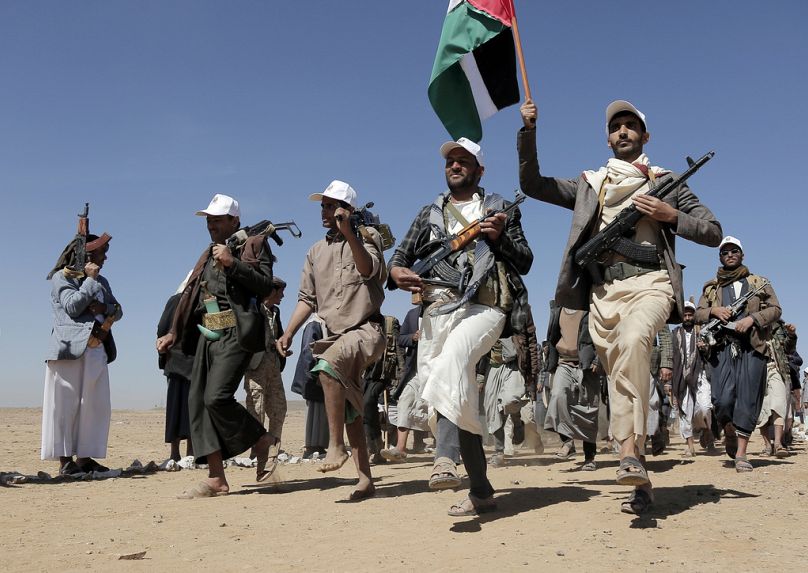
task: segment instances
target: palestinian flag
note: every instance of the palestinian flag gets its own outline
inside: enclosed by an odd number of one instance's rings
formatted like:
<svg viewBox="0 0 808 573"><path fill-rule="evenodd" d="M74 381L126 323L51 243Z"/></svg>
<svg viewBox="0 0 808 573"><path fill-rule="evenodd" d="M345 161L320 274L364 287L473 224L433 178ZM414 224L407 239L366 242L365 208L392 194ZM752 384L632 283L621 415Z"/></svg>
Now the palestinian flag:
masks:
<svg viewBox="0 0 808 573"><path fill-rule="evenodd" d="M465 137L478 143L482 138L482 121L500 110L519 101L519 90L516 75L516 59L511 24L513 12L513 0L450 0L429 84L428 95L431 105L454 140Z"/></svg>

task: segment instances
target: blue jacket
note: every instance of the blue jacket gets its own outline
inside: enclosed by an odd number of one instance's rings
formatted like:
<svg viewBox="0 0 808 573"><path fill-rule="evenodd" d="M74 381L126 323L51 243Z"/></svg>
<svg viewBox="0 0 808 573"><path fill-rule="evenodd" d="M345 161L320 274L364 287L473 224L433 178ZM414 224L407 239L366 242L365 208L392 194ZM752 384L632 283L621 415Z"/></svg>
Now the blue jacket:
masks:
<svg viewBox="0 0 808 573"><path fill-rule="evenodd" d="M107 306L107 314L114 314L116 322L122 317L120 306L115 310L117 302L106 278L100 275L95 279L91 278L71 279L65 277L63 270L53 275L51 300L53 309L54 323L49 346L45 360L76 360L84 354L92 330L95 317L88 309L89 304L101 298ZM111 331L104 343L108 362L113 362L117 353Z"/></svg>

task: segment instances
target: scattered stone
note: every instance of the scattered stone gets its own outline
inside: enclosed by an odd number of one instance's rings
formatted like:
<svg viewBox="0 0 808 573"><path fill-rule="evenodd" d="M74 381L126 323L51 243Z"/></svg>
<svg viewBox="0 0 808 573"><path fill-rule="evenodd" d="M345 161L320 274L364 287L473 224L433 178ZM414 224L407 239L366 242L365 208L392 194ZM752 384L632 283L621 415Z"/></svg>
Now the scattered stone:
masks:
<svg viewBox="0 0 808 573"><path fill-rule="evenodd" d="M141 551L141 552L119 555L118 560L141 560L146 556L146 551Z"/></svg>

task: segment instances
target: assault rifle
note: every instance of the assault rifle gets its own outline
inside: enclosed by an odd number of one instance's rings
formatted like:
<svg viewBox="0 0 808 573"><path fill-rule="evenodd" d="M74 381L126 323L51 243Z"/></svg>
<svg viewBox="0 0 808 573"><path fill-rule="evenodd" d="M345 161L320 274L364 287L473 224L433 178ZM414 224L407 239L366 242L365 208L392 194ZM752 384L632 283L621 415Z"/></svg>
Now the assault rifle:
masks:
<svg viewBox="0 0 808 573"><path fill-rule="evenodd" d="M734 321L723 323L719 318L713 318L703 326L699 334L700 339L706 343L709 347L715 346L718 342L717 336L718 336L723 327L734 331ZM736 299L729 307L731 314L730 318L734 320L743 310L750 299L764 290L770 283L764 280L757 288L751 289Z"/></svg>
<svg viewBox="0 0 808 573"><path fill-rule="evenodd" d="M248 237L259 236L271 237L278 246L283 246L283 240L276 232L280 230L288 230L294 238L299 238L303 235L294 221L274 224L267 220L263 220L254 225L242 228L228 238L225 243L228 248L232 251L242 246Z"/></svg>
<svg viewBox="0 0 808 573"><path fill-rule="evenodd" d="M640 263L654 264L659 262L656 246L642 245L626 238L634 233L636 225L644 215L637 209L635 205L631 204L620 212L615 219L582 246L575 251L575 263L589 272L595 282L602 282L601 271L596 262L605 251L612 250ZM687 156L689 168L678 177L668 174L658 180L654 186L645 195L662 199L683 183L713 157L716 152L710 151L695 162Z"/></svg>
<svg viewBox="0 0 808 573"><path fill-rule="evenodd" d="M428 248L437 247L432 252L424 257L410 269L423 278L434 268L441 279L427 279L429 283L457 288L463 290L463 284L468 274L457 270L445 261L452 253L460 251L472 241L479 237L481 233L480 223L487 218L502 213L508 214L526 199L525 195L517 190L515 194L515 200L503 209L493 210L468 224L456 234L430 241L421 248L420 252L425 252Z"/></svg>
<svg viewBox="0 0 808 573"><path fill-rule="evenodd" d="M381 222L379 216L368 210L374 206L374 202L369 202L363 206L354 210L351 214L349 220L354 234L361 238L361 231L363 227L374 227L379 233L382 240L382 251L386 250L392 247L395 243L395 238L392 233L390 226ZM337 221L341 220L341 216L337 216Z"/></svg>
<svg viewBox="0 0 808 573"><path fill-rule="evenodd" d="M89 207L89 203L85 203L84 210L77 216L79 217L76 236L75 237L75 257L74 262L70 269L80 276L84 276L84 269L86 262L86 248L87 236L89 232L89 221L88 217Z"/></svg>

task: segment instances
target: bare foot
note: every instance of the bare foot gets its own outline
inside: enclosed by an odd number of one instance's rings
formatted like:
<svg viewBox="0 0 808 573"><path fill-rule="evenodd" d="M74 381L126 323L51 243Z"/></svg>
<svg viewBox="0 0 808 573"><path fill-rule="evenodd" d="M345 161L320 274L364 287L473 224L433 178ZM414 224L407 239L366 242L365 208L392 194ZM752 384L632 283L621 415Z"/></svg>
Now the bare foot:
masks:
<svg viewBox="0 0 808 573"><path fill-rule="evenodd" d="M360 476L356 488L351 493L348 498L348 501L359 501L373 497L375 494L375 487L370 479Z"/></svg>
<svg viewBox="0 0 808 573"><path fill-rule="evenodd" d="M229 493L229 485L226 479L217 477L208 477L206 481L211 490L217 494L225 494Z"/></svg>
<svg viewBox="0 0 808 573"><path fill-rule="evenodd" d="M317 469L320 472L324 473L338 470L346 463L349 457L347 452L344 446L337 446L336 448L327 450L326 455L323 461Z"/></svg>
<svg viewBox="0 0 808 573"><path fill-rule="evenodd" d="M208 480L199 482L196 486L184 491L176 497L179 499L195 499L213 497L223 495L227 495L229 492L229 488L225 481L224 489L220 489L222 485L212 485L212 482L217 481L215 478L209 478Z"/></svg>

